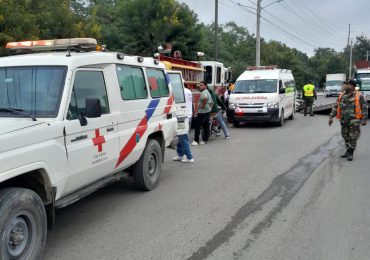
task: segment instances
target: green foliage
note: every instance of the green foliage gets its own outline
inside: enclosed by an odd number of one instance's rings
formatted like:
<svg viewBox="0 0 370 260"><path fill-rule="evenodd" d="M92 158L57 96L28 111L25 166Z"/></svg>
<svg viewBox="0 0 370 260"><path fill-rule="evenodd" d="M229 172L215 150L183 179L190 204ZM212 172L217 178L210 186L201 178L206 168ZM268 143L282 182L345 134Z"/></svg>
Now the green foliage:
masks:
<svg viewBox="0 0 370 260"><path fill-rule="evenodd" d="M6 55L3 47L6 42L12 41L77 37L92 37L107 45L108 49L125 53L146 56L151 56L156 52L159 45L172 44L172 51L181 50L184 59L197 60L196 51L202 51L206 55L199 59L206 60L214 60L215 52L215 26L199 23L197 15L186 5L174 0L52 0L45 1L39 0L0 0L0 56ZM330 48L318 48L311 57L280 42L261 39L261 65L275 64L280 68L292 69L299 89L309 80L324 83L326 73L347 73L349 66L349 46L338 52ZM249 33L248 29L231 22L218 26L219 49L218 54L218 61L222 62L228 67L232 68L234 81L245 70L246 66L255 65L255 36ZM366 59L366 52L370 50L370 41L364 36L358 36L353 45L353 62Z"/></svg>
<svg viewBox="0 0 370 260"><path fill-rule="evenodd" d="M100 26L96 21L96 13L94 9L87 8L84 4L87 1L75 0L51 0L47 1L35 0L0 0L0 45L5 46L6 42L13 41L62 38L73 37L91 37L100 38ZM4 47L0 47L0 55L5 55ZM73 9L74 7L79 9Z"/></svg>
<svg viewBox="0 0 370 260"><path fill-rule="evenodd" d="M98 12L100 21L110 21L110 23L101 23L103 26L103 33L102 42L107 43L109 49L131 54L146 56L152 56L156 52L159 45L172 44L174 50L180 50L185 58L195 58L198 50L198 42L201 35L200 30L201 25L198 23L196 15L184 4L180 4L174 0L142 0L138 1L122 0L117 0L113 9L108 1L96 1L96 7L103 7L103 11Z"/></svg>

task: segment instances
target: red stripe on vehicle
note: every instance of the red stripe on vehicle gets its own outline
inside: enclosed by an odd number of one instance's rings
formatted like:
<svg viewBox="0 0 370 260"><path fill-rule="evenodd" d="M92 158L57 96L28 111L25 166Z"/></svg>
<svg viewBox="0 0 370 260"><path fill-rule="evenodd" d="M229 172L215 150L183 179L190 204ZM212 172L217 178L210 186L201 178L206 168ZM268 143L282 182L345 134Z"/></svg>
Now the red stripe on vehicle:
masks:
<svg viewBox="0 0 370 260"><path fill-rule="evenodd" d="M120 154L119 158L115 167L116 168L121 164L126 157L130 154L135 147L137 143L137 138L139 138L140 139L144 134L148 127L146 115L140 122L135 131L130 138L126 144L121 151Z"/></svg>

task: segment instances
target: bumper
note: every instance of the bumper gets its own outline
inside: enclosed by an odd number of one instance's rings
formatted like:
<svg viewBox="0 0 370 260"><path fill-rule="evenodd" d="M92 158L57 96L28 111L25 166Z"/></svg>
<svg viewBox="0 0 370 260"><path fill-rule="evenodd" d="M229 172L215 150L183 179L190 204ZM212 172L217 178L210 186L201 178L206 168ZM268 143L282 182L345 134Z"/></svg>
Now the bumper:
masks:
<svg viewBox="0 0 370 260"><path fill-rule="evenodd" d="M340 92L325 92L325 94L327 97L330 96L339 96Z"/></svg>
<svg viewBox="0 0 370 260"><path fill-rule="evenodd" d="M267 109L267 113L254 113L242 112L244 113L239 112L235 113L235 110L230 110L230 114L232 114L232 120L235 122L244 122L242 121L249 122L279 122L279 109L277 108Z"/></svg>

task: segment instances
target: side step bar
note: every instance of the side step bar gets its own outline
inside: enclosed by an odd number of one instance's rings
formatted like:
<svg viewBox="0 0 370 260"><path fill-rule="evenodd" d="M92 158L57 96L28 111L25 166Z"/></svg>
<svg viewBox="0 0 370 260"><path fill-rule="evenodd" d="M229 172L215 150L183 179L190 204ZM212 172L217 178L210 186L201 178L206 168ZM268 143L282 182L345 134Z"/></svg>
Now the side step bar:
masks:
<svg viewBox="0 0 370 260"><path fill-rule="evenodd" d="M110 184L118 181L124 177L127 176L124 172L120 172L120 173L104 178L72 193L60 199L55 202L55 209L57 209L65 207L81 199L102 188Z"/></svg>

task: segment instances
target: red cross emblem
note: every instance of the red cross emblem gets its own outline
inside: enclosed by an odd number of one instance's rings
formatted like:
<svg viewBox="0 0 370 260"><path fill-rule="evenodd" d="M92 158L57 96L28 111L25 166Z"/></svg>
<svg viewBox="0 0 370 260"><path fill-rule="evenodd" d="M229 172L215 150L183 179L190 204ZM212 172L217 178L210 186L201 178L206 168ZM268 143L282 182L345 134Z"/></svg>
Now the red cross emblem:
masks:
<svg viewBox="0 0 370 260"><path fill-rule="evenodd" d="M105 139L104 136L100 136L100 134L99 129L95 129L95 138L92 139L93 141L94 146L98 146L98 152L102 152L102 144L105 143Z"/></svg>

